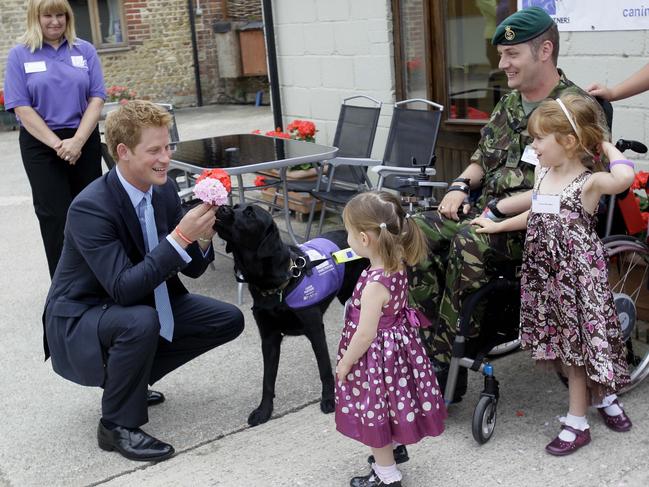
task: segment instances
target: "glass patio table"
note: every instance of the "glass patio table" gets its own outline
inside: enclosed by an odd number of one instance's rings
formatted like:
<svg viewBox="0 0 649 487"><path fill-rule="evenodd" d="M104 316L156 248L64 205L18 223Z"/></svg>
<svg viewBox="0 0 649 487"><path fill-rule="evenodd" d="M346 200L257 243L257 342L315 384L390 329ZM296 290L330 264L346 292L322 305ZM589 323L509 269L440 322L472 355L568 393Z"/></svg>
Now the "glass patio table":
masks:
<svg viewBox="0 0 649 487"><path fill-rule="evenodd" d="M206 169L220 168L237 178L239 202L243 204L245 200L243 174L275 169L279 170L284 197L283 206L288 234L294 243L298 242L291 225L287 193L286 171L291 166L307 163L317 163L332 159L336 156L338 149L334 147L321 145L309 142L278 138L257 134L238 134L212 137L201 139L178 142L171 157L171 166L188 172L197 174Z"/></svg>

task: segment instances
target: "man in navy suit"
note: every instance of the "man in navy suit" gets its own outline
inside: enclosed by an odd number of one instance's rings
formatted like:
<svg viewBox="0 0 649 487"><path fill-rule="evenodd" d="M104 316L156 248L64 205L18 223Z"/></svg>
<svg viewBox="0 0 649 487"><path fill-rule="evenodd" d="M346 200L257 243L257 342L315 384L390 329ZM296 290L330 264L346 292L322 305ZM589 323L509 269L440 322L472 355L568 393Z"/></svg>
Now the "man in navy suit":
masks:
<svg viewBox="0 0 649 487"><path fill-rule="evenodd" d="M214 234L215 208L203 203L183 215L179 198L167 176L170 160L168 127L171 119L165 110L149 102L132 101L109 114L106 121L106 139L109 151L117 162L114 169L85 188L73 201L68 214L63 251L45 304L44 321L46 359L51 354L53 370L65 378L83 385L103 387L102 414L97 433L99 446L106 451L115 450L131 460L159 461L174 455L173 447L143 432L139 427L148 421L147 406L164 401L164 395L147 388L168 373L204 352L236 338L243 331L243 315L235 306L203 296L189 294L178 277L178 271L192 278L199 277L214 258L211 240Z"/></svg>

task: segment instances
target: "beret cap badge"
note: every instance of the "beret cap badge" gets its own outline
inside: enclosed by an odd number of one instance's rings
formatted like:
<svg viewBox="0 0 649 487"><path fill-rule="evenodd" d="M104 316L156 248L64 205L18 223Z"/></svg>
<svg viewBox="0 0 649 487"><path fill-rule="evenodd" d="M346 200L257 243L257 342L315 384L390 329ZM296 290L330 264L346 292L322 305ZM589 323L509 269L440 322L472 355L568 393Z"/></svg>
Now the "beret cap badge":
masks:
<svg viewBox="0 0 649 487"><path fill-rule="evenodd" d="M539 36L555 25L554 20L548 15L546 11L538 7L529 7L518 11L506 18L497 26L491 41L493 45L511 45L520 44L531 40Z"/></svg>

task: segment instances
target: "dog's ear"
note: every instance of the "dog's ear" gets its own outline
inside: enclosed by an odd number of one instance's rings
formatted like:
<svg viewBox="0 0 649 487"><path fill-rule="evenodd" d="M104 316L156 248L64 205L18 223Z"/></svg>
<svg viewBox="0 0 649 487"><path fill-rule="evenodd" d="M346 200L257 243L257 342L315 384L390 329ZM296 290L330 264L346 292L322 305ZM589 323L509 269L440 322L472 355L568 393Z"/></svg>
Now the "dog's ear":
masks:
<svg viewBox="0 0 649 487"><path fill-rule="evenodd" d="M278 228L273 224L269 227L268 227L265 235L259 244L257 250L257 254L259 258L270 257L279 257L284 246L284 244L281 239Z"/></svg>
<svg viewBox="0 0 649 487"><path fill-rule="evenodd" d="M277 253L277 237L273 232L269 232L263 239L260 243L257 252L258 257L261 258L271 257Z"/></svg>

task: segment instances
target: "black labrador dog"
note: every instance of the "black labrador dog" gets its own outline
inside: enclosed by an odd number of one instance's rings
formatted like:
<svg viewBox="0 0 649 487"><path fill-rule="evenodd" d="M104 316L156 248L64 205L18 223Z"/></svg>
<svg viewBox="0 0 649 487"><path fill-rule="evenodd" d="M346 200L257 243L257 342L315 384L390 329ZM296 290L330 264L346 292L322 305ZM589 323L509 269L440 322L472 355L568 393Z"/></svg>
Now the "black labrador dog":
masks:
<svg viewBox="0 0 649 487"><path fill-rule="evenodd" d="M323 314L336 296L342 304L349 298L362 271L368 264L366 258L335 265L331 257L331 251L348 248L346 231L329 232L298 247L285 244L281 239L279 231L270 213L256 205L221 206L217 209L216 232L226 243L226 252L234 254L235 272L240 280L247 282L253 301L252 311L260 333L264 368L262 399L258 407L249 415L248 423L253 426L266 422L272 415L275 385L279 362L281 342L284 335L305 335L311 343L316 359L322 384L321 410L325 413L334 412L334 378L324 330Z"/></svg>

